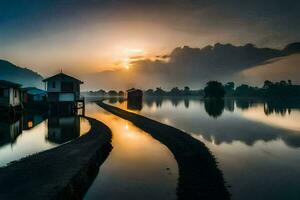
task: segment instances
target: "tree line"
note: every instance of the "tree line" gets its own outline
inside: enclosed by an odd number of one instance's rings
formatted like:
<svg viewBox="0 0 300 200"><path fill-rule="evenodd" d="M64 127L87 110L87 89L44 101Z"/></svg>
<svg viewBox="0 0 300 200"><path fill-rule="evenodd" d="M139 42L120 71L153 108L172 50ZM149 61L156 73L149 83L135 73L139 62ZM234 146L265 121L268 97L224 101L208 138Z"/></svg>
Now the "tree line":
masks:
<svg viewBox="0 0 300 200"><path fill-rule="evenodd" d="M280 97L291 98L300 97L300 85L293 84L291 80L282 80L278 82L273 82L266 79L262 87L252 86L246 84L242 84L236 87L234 82L227 82L226 84L216 81L209 81L203 89L192 90L187 86L181 89L182 88L175 87L170 90L165 90L158 86L156 89L148 89L143 91L145 96L182 96L198 96L206 98L213 98L234 97L257 98L273 98ZM106 91L101 89L97 91L91 91L83 93L84 95L89 96L106 96L121 97L125 96L125 91L120 91L112 90Z"/></svg>
<svg viewBox="0 0 300 200"><path fill-rule="evenodd" d="M168 91L166 91L161 88L156 88L155 90L151 89L146 90L143 94L150 96L199 96L209 98L237 97L260 98L285 97L300 97L300 86L292 84L291 80L286 81L284 80L277 82L273 82L266 80L262 87L252 86L246 84L242 84L236 87L234 82L227 82L225 85L220 82L216 81L208 81L204 89L196 90L191 90L187 86L182 89L175 87Z"/></svg>

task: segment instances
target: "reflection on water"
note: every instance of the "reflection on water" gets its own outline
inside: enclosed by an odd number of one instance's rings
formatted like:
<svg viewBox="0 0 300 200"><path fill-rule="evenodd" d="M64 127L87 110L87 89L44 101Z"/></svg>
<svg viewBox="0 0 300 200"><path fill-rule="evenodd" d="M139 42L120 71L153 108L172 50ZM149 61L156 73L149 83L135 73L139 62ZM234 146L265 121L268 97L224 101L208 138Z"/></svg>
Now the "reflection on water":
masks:
<svg viewBox="0 0 300 200"><path fill-rule="evenodd" d="M13 161L18 160L29 155L49 149L55 147L59 144L66 142L77 137L81 134L88 132L90 128L88 121L78 116L67 117L60 118L56 117L52 117L48 118L47 113L31 112L26 112L21 116L16 117L18 118L12 119L0 119L0 166L3 166ZM58 122L62 127L57 127L53 121Z"/></svg>
<svg viewBox="0 0 300 200"><path fill-rule="evenodd" d="M139 129L129 122L105 111L95 104L87 104L86 108L86 112L89 116L97 119L109 126L112 131L113 136L112 141L113 148L108 158L101 167L98 176L89 190L85 198L88 199L170 199L176 199L176 191L178 172L176 161L170 151L163 145L154 139L147 133Z"/></svg>
<svg viewBox="0 0 300 200"><path fill-rule="evenodd" d="M85 133L88 132L89 128L89 124L86 119L82 118L78 116L65 116L61 117L55 116L51 116L53 117L48 118L48 131L47 140L52 142L54 143L61 144L76 138Z"/></svg>
<svg viewBox="0 0 300 200"><path fill-rule="evenodd" d="M217 158L227 183L232 186L231 191L233 195L232 199L296 199L300 199L299 187L300 183L300 103L295 101L269 101L265 102L261 101L245 99L238 100L226 99L220 102L212 101L202 101L198 99L178 98L173 99L151 98L144 99L142 110L138 111L133 111L181 129L189 133L194 137L204 142ZM125 109L127 108L126 102L113 104Z"/></svg>

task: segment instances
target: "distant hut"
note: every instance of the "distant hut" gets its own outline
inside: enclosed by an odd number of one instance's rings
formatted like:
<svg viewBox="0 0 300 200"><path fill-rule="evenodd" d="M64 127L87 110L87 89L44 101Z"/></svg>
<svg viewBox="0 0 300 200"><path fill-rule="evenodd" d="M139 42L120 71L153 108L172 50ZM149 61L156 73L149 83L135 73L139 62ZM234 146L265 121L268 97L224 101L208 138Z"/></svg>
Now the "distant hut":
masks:
<svg viewBox="0 0 300 200"><path fill-rule="evenodd" d="M137 89L133 88L128 90L127 91L127 108L133 110L141 110L142 108L142 100L143 94L142 90Z"/></svg>
<svg viewBox="0 0 300 200"><path fill-rule="evenodd" d="M48 102L50 105L50 109L53 108L58 108L57 110L64 112L67 111L67 112L74 111L79 108L79 105L82 105L82 108L84 108L84 99L80 98L80 84L84 84L83 83L82 81L70 76L63 73L60 73L48 78L47 78L42 81L46 83L47 92L48 96Z"/></svg>
<svg viewBox="0 0 300 200"><path fill-rule="evenodd" d="M142 101L142 98L143 94L142 90L137 89L133 88L128 90L127 91L127 97L128 101Z"/></svg>
<svg viewBox="0 0 300 200"><path fill-rule="evenodd" d="M11 82L10 81L0 80L0 109L9 110L18 110L22 108L21 98L20 93L20 88L21 86L22 85Z"/></svg>

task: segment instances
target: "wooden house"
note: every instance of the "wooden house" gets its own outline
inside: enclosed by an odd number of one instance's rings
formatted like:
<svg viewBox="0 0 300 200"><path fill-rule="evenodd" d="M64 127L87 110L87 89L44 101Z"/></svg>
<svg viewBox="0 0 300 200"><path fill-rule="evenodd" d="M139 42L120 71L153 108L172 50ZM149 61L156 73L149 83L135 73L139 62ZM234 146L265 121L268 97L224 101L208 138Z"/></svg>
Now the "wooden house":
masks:
<svg viewBox="0 0 300 200"><path fill-rule="evenodd" d="M17 109L22 108L22 104L21 100L20 89L21 85L9 81L1 80L0 81L0 108L2 109L6 109L10 110L13 109Z"/></svg>
<svg viewBox="0 0 300 200"><path fill-rule="evenodd" d="M47 96L48 94L47 100L49 104L50 108L50 109L54 107L59 108L59 110L64 112L67 111L73 111L79 108L79 104L83 109L84 107L84 101L85 100L80 97L80 84L83 84L83 82L75 78L70 76L63 73L60 73L48 78L47 78L42 81L46 83Z"/></svg>
<svg viewBox="0 0 300 200"><path fill-rule="evenodd" d="M142 90L137 89L133 88L128 90L127 91L127 100L130 101L142 101L142 98L143 94Z"/></svg>

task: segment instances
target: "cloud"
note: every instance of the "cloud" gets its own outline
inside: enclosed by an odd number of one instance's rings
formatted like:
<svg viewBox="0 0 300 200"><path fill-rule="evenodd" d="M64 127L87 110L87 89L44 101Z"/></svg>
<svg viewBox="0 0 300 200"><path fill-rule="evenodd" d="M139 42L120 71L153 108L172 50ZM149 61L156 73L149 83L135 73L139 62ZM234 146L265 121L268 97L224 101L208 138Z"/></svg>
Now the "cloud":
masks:
<svg viewBox="0 0 300 200"><path fill-rule="evenodd" d="M268 78L272 77L276 79L281 79L300 71L295 65L297 59L286 63L285 67L265 67L274 64L278 65L281 61L292 57L284 57L300 51L300 43L296 43L281 50L266 48L258 48L251 44L240 46L234 46L230 44L222 44L218 43L213 46L207 46L203 48L191 48L187 46L175 48L170 54L168 62L157 60L140 60L133 62L130 70L121 70L116 72L104 73L99 73L93 77L98 79L89 79L94 81L103 88L112 87L125 89L129 87L152 88L161 86L165 88L170 88L176 86L183 87L187 85L193 88L198 88L203 87L206 82L210 80L217 80L225 82L235 80L239 82L247 80L249 75L249 81L260 74L260 79L254 80L255 84L263 82L266 77L261 75L268 74ZM289 68L285 73L286 65L294 64L294 67ZM278 73L274 73L277 69ZM295 75L293 78L297 79Z"/></svg>

